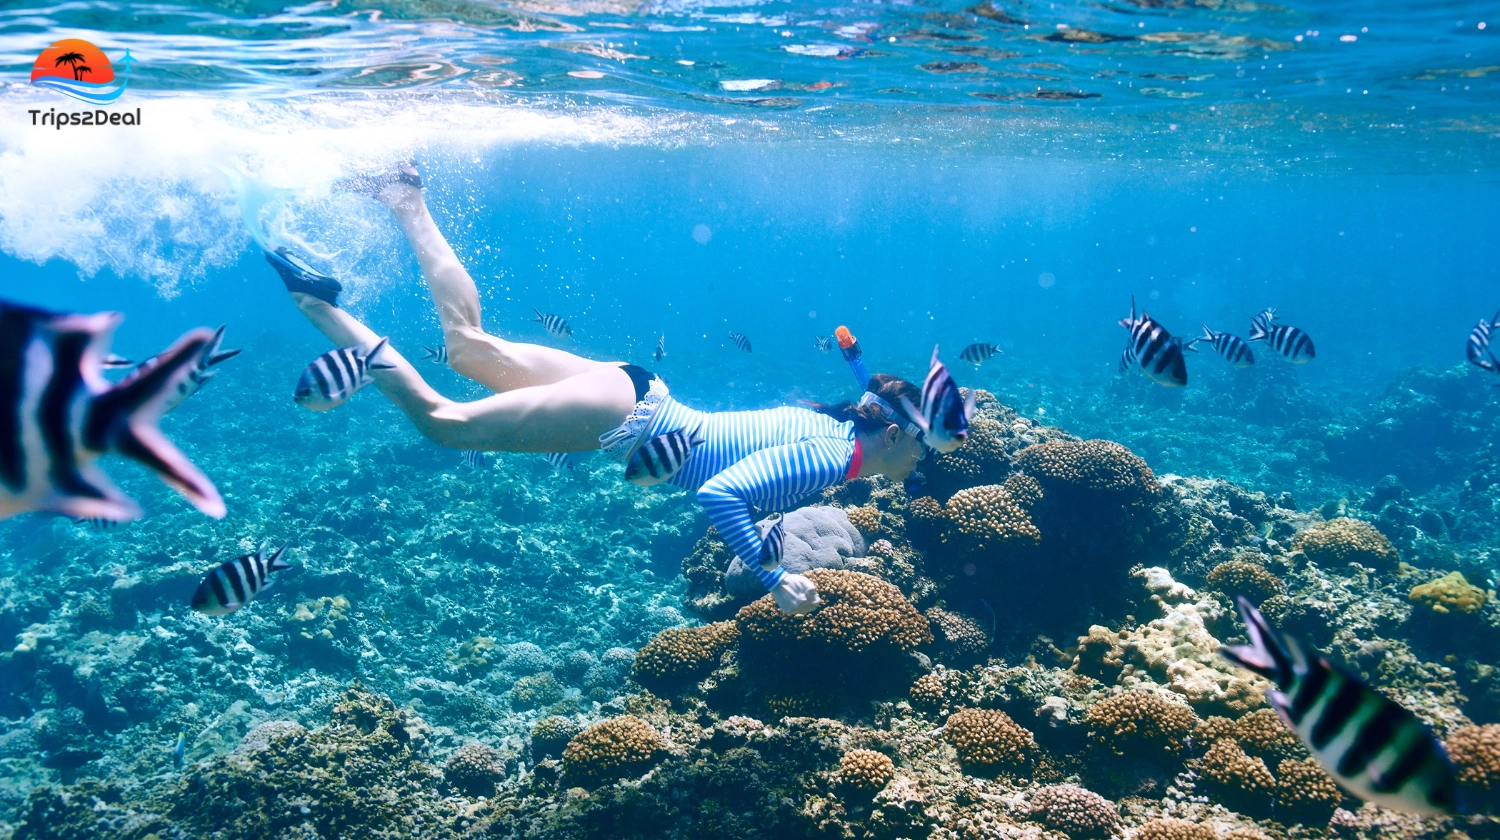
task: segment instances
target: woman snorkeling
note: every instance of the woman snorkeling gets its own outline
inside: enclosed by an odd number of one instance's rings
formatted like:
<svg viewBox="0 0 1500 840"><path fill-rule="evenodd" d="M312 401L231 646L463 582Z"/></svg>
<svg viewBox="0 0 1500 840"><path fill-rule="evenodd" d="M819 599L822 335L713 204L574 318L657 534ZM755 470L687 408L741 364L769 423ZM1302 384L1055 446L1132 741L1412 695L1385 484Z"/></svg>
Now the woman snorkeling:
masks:
<svg viewBox="0 0 1500 840"><path fill-rule="evenodd" d="M631 363L593 361L558 349L501 339L483 331L477 286L437 227L424 202L421 176L411 164L400 164L385 173L342 180L335 189L371 196L391 210L415 251L442 324L450 367L496 393L472 402L454 402L435 392L406 360L388 346L379 353L382 364L370 372L377 387L433 442L457 449L549 453L602 449L613 459L631 464L629 475L642 484L662 479L694 493L721 535L787 614L809 613L821 603L813 582L781 568L781 523L756 526L753 509L782 510L848 478L877 475L906 480L925 453L924 432L930 422L913 406L928 403L922 390L897 376L873 375L859 403L713 413L694 410L672 399L662 378ZM337 347L374 346L381 338L337 305L338 281L307 269L283 248L267 254L303 315Z"/></svg>

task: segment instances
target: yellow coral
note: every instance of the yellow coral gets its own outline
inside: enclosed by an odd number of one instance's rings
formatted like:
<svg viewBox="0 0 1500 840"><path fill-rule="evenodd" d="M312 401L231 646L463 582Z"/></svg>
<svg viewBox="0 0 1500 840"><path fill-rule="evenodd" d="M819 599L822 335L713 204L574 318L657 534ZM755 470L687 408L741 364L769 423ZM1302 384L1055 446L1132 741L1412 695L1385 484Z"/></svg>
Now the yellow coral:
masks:
<svg viewBox="0 0 1500 840"><path fill-rule="evenodd" d="M985 769L1022 767L1028 762L1037 747L1032 733L1014 722L1006 713L996 710L962 709L948 717L944 730L945 737L956 749L962 762L967 766Z"/></svg>
<svg viewBox="0 0 1500 840"><path fill-rule="evenodd" d="M665 629L636 653L633 669L633 677L644 686L660 693L704 677L717 666L723 653L738 643L740 626L732 620L697 627Z"/></svg>
<svg viewBox="0 0 1500 840"><path fill-rule="evenodd" d="M1094 739L1118 755L1139 749L1165 749L1174 753L1179 752L1199 722L1197 716L1190 707L1144 691L1127 691L1099 701L1085 712L1084 721Z"/></svg>
<svg viewBox="0 0 1500 840"><path fill-rule="evenodd" d="M1457 730L1446 741L1447 750L1458 771L1460 782L1490 794L1500 791L1500 724L1487 724L1478 726L1468 726Z"/></svg>
<svg viewBox="0 0 1500 840"><path fill-rule="evenodd" d="M1454 571L1443 577L1425 584L1415 586L1409 593L1410 602L1424 606L1436 613L1442 614L1461 613L1474 613L1480 610L1487 601L1488 593L1484 590L1470 584L1460 572Z"/></svg>
<svg viewBox="0 0 1500 840"><path fill-rule="evenodd" d="M1271 761L1304 756L1306 752L1299 737L1289 729L1273 709L1263 708L1247 713L1235 723L1234 736L1245 751Z"/></svg>
<svg viewBox="0 0 1500 840"><path fill-rule="evenodd" d="M843 652L859 653L878 645L887 644L906 652L933 641L927 621L893 585L872 576L845 570L812 569L806 575L816 586L826 605L814 613L794 616L782 612L768 595L741 609L735 618L747 642L778 647L810 644Z"/></svg>
<svg viewBox="0 0 1500 840"><path fill-rule="evenodd" d="M1401 559L1399 553L1386 537L1369 523L1345 517L1339 517L1313 527L1301 533L1293 540L1292 547L1303 552L1310 561L1322 565L1343 565L1353 562L1383 570L1394 569Z"/></svg>
<svg viewBox="0 0 1500 840"><path fill-rule="evenodd" d="M950 453L935 457L924 470L939 496L961 488L994 482L1001 479L1009 469L1009 461L1005 446L1006 426L982 412L976 412L969 425L969 433L964 445Z"/></svg>
<svg viewBox="0 0 1500 840"><path fill-rule="evenodd" d="M849 520L860 532L867 539L879 534L882 530L882 514L879 508L872 505L849 507L843 509Z"/></svg>
<svg viewBox="0 0 1500 840"><path fill-rule="evenodd" d="M960 490L950 498L945 509L949 524L943 540L955 545L959 551L967 553L988 551L1011 545L1024 546L1037 545L1043 536L1032 522L1026 509L1015 500L1002 485L983 485Z"/></svg>
<svg viewBox="0 0 1500 840"><path fill-rule="evenodd" d="M874 750L854 749L844 754L840 761L839 780L844 784L854 789L868 793L875 793L885 787L894 776L894 764L888 756Z"/></svg>
<svg viewBox="0 0 1500 840"><path fill-rule="evenodd" d="M642 720L631 715L609 719L591 726L572 738L563 752L564 773L568 784L588 787L608 782L644 770L661 749L661 738L655 730Z"/></svg>
<svg viewBox="0 0 1500 840"><path fill-rule="evenodd" d="M1342 800L1342 793L1336 782L1321 768L1315 759L1310 757L1303 759L1285 759L1278 764L1276 775L1276 793L1277 805L1284 813L1278 815L1286 822L1290 822L1287 817L1313 825L1324 825Z"/></svg>

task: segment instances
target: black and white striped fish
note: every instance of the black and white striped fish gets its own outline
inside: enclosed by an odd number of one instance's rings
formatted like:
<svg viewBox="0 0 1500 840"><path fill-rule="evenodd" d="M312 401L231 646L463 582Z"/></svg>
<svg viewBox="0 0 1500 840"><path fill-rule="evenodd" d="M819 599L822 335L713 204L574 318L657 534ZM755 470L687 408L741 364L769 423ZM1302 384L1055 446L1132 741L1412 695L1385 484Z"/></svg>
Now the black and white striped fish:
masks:
<svg viewBox="0 0 1500 840"><path fill-rule="evenodd" d="M421 347L424 352L424 360L429 360L436 364L449 364L449 356L446 344L440 343L435 348L422 345Z"/></svg>
<svg viewBox="0 0 1500 840"><path fill-rule="evenodd" d="M556 453L550 453L545 456L547 461L556 472L564 469L571 470L573 467L573 461L571 453L561 452Z"/></svg>
<svg viewBox="0 0 1500 840"><path fill-rule="evenodd" d="M114 531L122 527L125 523L120 521L104 518L95 517L91 518L76 518L72 519L74 524L85 526L96 532L105 533Z"/></svg>
<svg viewBox="0 0 1500 840"><path fill-rule="evenodd" d="M969 422L973 414L977 394L972 388L965 398L939 358L937 345L935 345L928 374L921 389L921 406L913 406L909 399L902 397L901 402L909 417L923 432L923 439L927 446L943 454L954 451L966 440Z"/></svg>
<svg viewBox="0 0 1500 840"><path fill-rule="evenodd" d="M191 604L192 610L209 615L225 615L237 611L272 584L268 577L274 572L291 568L282 558L290 543L286 543L267 559L265 547L252 554L245 555L217 566L204 579L193 595Z"/></svg>
<svg viewBox="0 0 1500 840"><path fill-rule="evenodd" d="M307 366L299 380L294 396L296 403L315 411L326 411L338 407L365 386L372 383L371 370L393 369L395 365L380 358L381 351L387 347L388 339L383 337L375 341L330 351L320 356Z"/></svg>
<svg viewBox="0 0 1500 840"><path fill-rule="evenodd" d="M1132 295L1131 317L1119 321L1120 325L1126 327L1130 332L1128 343L1120 359L1119 372L1123 374L1137 367L1152 381L1168 387L1181 387L1187 384L1187 373L1184 352L1184 344L1180 338L1173 336L1161 325L1144 312L1137 319L1135 299Z"/></svg>
<svg viewBox="0 0 1500 840"><path fill-rule="evenodd" d="M486 456L483 451L475 450L461 450L461 460L464 465L474 469L478 469L484 467L486 463Z"/></svg>
<svg viewBox="0 0 1500 840"><path fill-rule="evenodd" d="M1500 310L1488 321L1482 318L1469 334L1466 350L1466 357L1469 362L1489 372L1500 374L1500 363L1490 346L1492 332L1500 326Z"/></svg>
<svg viewBox="0 0 1500 840"><path fill-rule="evenodd" d="M571 337L572 328L563 317L553 314L545 314L533 309L537 316L533 321L541 323L546 331L555 336L563 338Z"/></svg>
<svg viewBox="0 0 1500 840"><path fill-rule="evenodd" d="M735 346L742 351L747 353L752 352L751 342L744 334L732 331L728 333L728 337Z"/></svg>
<svg viewBox="0 0 1500 840"><path fill-rule="evenodd" d="M653 357L656 362L661 362L667 354L664 347L665 336L661 335L658 340L653 353Z"/></svg>
<svg viewBox="0 0 1500 840"><path fill-rule="evenodd" d="M815 336L814 348L825 354L831 352L835 346L834 339L830 336Z"/></svg>
<svg viewBox="0 0 1500 840"><path fill-rule="evenodd" d="M1446 814L1464 811L1463 797L1447 753L1426 726L1411 712L1384 695L1338 669L1321 656L1309 656L1296 640L1274 631L1245 597L1236 599L1251 645L1220 649L1225 658L1272 681L1277 688L1267 691L1267 699L1286 724L1301 737L1323 768L1346 789L1361 798L1387 808L1421 814Z"/></svg>
<svg viewBox="0 0 1500 840"><path fill-rule="evenodd" d="M773 513L771 516L759 523L762 541L759 562L763 569L772 570L781 564L784 555L785 539L785 520L781 513Z"/></svg>
<svg viewBox="0 0 1500 840"><path fill-rule="evenodd" d="M1301 329L1289 325L1275 323L1275 308L1265 310L1253 318L1249 341L1265 340L1278 354L1293 364L1307 363L1315 358L1316 352L1311 338Z"/></svg>
<svg viewBox="0 0 1500 840"><path fill-rule="evenodd" d="M960 355L960 360L977 365L1004 351L990 343L975 343L964 348Z"/></svg>
<svg viewBox="0 0 1500 840"><path fill-rule="evenodd" d="M105 369L115 369L133 367L136 363L130 359L111 353L104 356L101 362L101 366Z"/></svg>
<svg viewBox="0 0 1500 840"><path fill-rule="evenodd" d="M0 519L30 511L46 510L77 518L135 519L141 509L113 485L95 461L108 451L144 463L206 515L223 518L226 507L214 486L156 427L168 400L207 349L213 332L203 327L186 333L148 369L137 367L116 384L105 380L100 369L111 339L123 316L112 312L89 315L54 313L0 300Z"/></svg>
<svg viewBox="0 0 1500 840"><path fill-rule="evenodd" d="M1253 366L1255 362L1253 353L1246 342L1235 335L1225 332L1217 332L1204 325L1204 335L1200 338L1194 339L1192 343L1202 342L1210 345L1228 362L1235 368L1245 368Z"/></svg>
<svg viewBox="0 0 1500 840"><path fill-rule="evenodd" d="M189 370L188 376L179 383L173 395L169 398L164 408L164 413L173 411L211 379L217 372L211 369L220 363L241 354L242 350L219 351L226 325L221 325L213 334L209 344L200 358ZM159 357L154 357L142 363L142 367L156 364Z"/></svg>
<svg viewBox="0 0 1500 840"><path fill-rule="evenodd" d="M626 464L625 479L639 486L653 486L670 480L681 468L696 448L705 442L697 430L690 432L679 428L656 436L642 443Z"/></svg>

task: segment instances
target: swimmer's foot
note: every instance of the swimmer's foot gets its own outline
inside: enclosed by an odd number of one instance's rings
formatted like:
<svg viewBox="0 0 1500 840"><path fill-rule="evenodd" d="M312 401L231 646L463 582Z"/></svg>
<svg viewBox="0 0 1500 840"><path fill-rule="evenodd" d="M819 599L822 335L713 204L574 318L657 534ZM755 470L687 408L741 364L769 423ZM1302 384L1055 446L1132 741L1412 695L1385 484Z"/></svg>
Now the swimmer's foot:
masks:
<svg viewBox="0 0 1500 840"><path fill-rule="evenodd" d="M338 295L342 290L341 284L335 278L315 272L299 259L286 246L279 246L272 252L265 252L265 258L278 272L288 292L301 293L309 295L336 307Z"/></svg>
<svg viewBox="0 0 1500 840"><path fill-rule="evenodd" d="M423 180L413 161L400 161L383 170L353 175L336 181L331 188L334 193L347 193L368 196L390 206L410 199L423 188Z"/></svg>

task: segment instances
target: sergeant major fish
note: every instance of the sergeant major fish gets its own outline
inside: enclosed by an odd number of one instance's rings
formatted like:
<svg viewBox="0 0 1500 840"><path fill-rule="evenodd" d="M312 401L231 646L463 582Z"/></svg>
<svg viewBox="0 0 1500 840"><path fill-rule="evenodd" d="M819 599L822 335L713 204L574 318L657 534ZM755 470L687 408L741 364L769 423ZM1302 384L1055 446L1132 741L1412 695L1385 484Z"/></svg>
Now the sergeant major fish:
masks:
<svg viewBox="0 0 1500 840"><path fill-rule="evenodd" d="M365 386L372 383L371 370L394 369L395 365L378 358L389 342L387 338L380 338L373 342L330 351L320 356L307 366L299 380L294 396L296 403L315 411L326 411L338 407Z"/></svg>
<svg viewBox="0 0 1500 840"><path fill-rule="evenodd" d="M664 342L665 338L663 333L659 338L653 353L653 357L656 362L661 362L667 354L664 347Z"/></svg>
<svg viewBox="0 0 1500 840"><path fill-rule="evenodd" d="M224 502L211 482L156 427L168 400L206 350L213 333L204 327L187 332L149 368L137 368L115 384L104 379L100 369L113 333L124 317L113 312L88 315L56 313L0 301L0 519L27 511L48 510L79 519L130 520L140 515L139 506L115 487L95 462L105 452L115 452L147 465L202 512L218 519L225 515Z"/></svg>
<svg viewBox="0 0 1500 840"><path fill-rule="evenodd" d="M573 468L573 463L571 453L561 452L556 453L550 453L546 455L547 462L557 471L565 469L570 470Z"/></svg>
<svg viewBox="0 0 1500 840"><path fill-rule="evenodd" d="M1192 343L1201 342L1209 344L1234 368L1245 368L1253 366L1255 362L1253 353L1246 342L1235 335L1225 332L1217 332L1204 325L1204 334L1202 338L1193 339Z"/></svg>
<svg viewBox="0 0 1500 840"><path fill-rule="evenodd" d="M560 316L553 314L545 314L533 309L537 316L533 321L540 323L548 333L561 338L571 337L572 329L568 322Z"/></svg>
<svg viewBox="0 0 1500 840"><path fill-rule="evenodd" d="M1137 319L1135 299L1132 295L1131 316L1118 322L1130 331L1128 343L1120 359L1119 372L1123 374L1134 368L1138 368L1152 381L1168 387L1181 387L1187 384L1187 373L1182 340L1172 335L1161 325L1144 312Z"/></svg>
<svg viewBox="0 0 1500 840"><path fill-rule="evenodd" d="M681 468L696 448L706 442L696 429L691 433L680 428L656 436L642 443L628 461L625 473L626 480L639 486L653 486L670 480Z"/></svg>
<svg viewBox="0 0 1500 840"><path fill-rule="evenodd" d="M1267 691L1267 698L1282 720L1304 741L1325 771L1356 796L1384 807L1420 814L1448 814L1463 811L1462 794L1447 753L1426 726L1410 711L1317 656L1310 658L1298 642L1271 629L1262 614L1243 596L1236 599L1251 645L1220 649L1225 658L1272 681L1277 688Z"/></svg>
<svg viewBox="0 0 1500 840"><path fill-rule="evenodd" d="M826 354L832 352L835 345L833 338L830 336L815 336L815 340L814 347L819 351Z"/></svg>
<svg viewBox="0 0 1500 840"><path fill-rule="evenodd" d="M486 457L484 451L474 450L461 450L461 460L464 465L474 469L479 469L485 466L486 462Z"/></svg>
<svg viewBox="0 0 1500 840"><path fill-rule="evenodd" d="M444 343L440 343L435 347L429 347L425 345L421 345L424 355L424 360L429 360L436 364L449 364L449 356L448 349Z"/></svg>
<svg viewBox="0 0 1500 840"><path fill-rule="evenodd" d="M1489 372L1500 374L1500 363L1490 346L1492 333L1500 324L1500 310L1488 321L1482 318L1469 334L1466 350L1466 357L1469 362Z"/></svg>
<svg viewBox="0 0 1500 840"><path fill-rule="evenodd" d="M960 360L978 365L1003 351L995 345L987 343L975 343L966 347L960 354Z"/></svg>
<svg viewBox="0 0 1500 840"><path fill-rule="evenodd" d="M1249 341L1264 340L1286 360L1294 364L1307 363L1315 358L1316 352L1311 338L1301 329L1289 325L1275 323L1275 309L1270 307L1253 318Z"/></svg>
<svg viewBox="0 0 1500 840"><path fill-rule="evenodd" d="M747 353L752 352L751 342L744 334L732 331L728 333L728 337L735 346L742 351Z"/></svg>
<svg viewBox="0 0 1500 840"><path fill-rule="evenodd" d="M915 406L904 396L900 401L908 415L923 432L924 442L934 450L945 454L956 450L967 438L969 422L973 414L977 394L972 388L965 398L939 358L937 345L935 345L928 373L921 392L921 406Z"/></svg>
<svg viewBox="0 0 1500 840"><path fill-rule="evenodd" d="M211 369L220 363L241 354L242 350L219 351L226 325L222 325L215 330L207 347L196 363L190 367L187 377L179 382L174 392L165 404L164 413L173 411L211 379L217 372ZM145 360L140 367L152 366L158 363L159 356Z"/></svg>
<svg viewBox="0 0 1500 840"><path fill-rule="evenodd" d="M290 543L285 543L267 559L265 547L255 552L221 564L208 573L192 597L191 604L193 610L209 615L225 615L235 612L272 584L268 577L274 572L291 568L282 558Z"/></svg>

